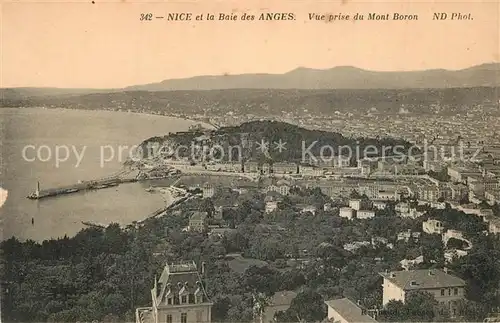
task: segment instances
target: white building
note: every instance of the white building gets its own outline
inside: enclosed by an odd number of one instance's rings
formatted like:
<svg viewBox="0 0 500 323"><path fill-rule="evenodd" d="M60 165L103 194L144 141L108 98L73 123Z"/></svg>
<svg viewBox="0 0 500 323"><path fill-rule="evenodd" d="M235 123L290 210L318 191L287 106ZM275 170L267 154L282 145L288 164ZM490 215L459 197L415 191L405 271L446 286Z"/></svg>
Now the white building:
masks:
<svg viewBox="0 0 500 323"><path fill-rule="evenodd" d="M348 207L342 207L341 209L340 207L339 216L345 218L346 218L350 220L352 219L354 214L354 210L352 208Z"/></svg>
<svg viewBox="0 0 500 323"><path fill-rule="evenodd" d="M207 183L205 183L202 188L203 194L203 198L211 198L215 193L215 189L214 185Z"/></svg>
<svg viewBox="0 0 500 323"><path fill-rule="evenodd" d="M432 234L442 234L444 230L444 227L441 221L433 219L429 219L429 220L423 222L422 224L422 228L425 233Z"/></svg>
<svg viewBox="0 0 500 323"><path fill-rule="evenodd" d="M375 216L375 212L371 210L360 210L356 212L356 217L359 219L370 219L374 217Z"/></svg>
<svg viewBox="0 0 500 323"><path fill-rule="evenodd" d="M368 315L368 311L365 309L346 298L332 300L324 301L327 306L327 317L330 322L347 323L370 323L377 322L375 319Z"/></svg>
<svg viewBox="0 0 500 323"><path fill-rule="evenodd" d="M349 201L349 207L355 210L360 210L361 208L361 200L359 199L353 199Z"/></svg>
<svg viewBox="0 0 500 323"><path fill-rule="evenodd" d="M398 201L400 198L400 194L395 190L382 190L378 192L378 198L379 200L394 201Z"/></svg>
<svg viewBox="0 0 500 323"><path fill-rule="evenodd" d="M316 208L315 206L307 205L309 206L304 206L301 211L301 213L307 213L309 212L314 215L316 214Z"/></svg>
<svg viewBox="0 0 500 323"><path fill-rule="evenodd" d="M397 236L397 240L399 241L403 240L406 242L407 242L411 239L412 239L417 242L421 235L421 232L412 232L412 230L410 229L406 230L408 231L399 232Z"/></svg>
<svg viewBox="0 0 500 323"><path fill-rule="evenodd" d="M424 260L422 255L414 259L404 259L400 261L400 264L402 268L406 270L410 270L416 265L423 263Z"/></svg>
<svg viewBox="0 0 500 323"><path fill-rule="evenodd" d="M382 210L386 208L387 204L386 202L382 201L373 201L373 207L379 210Z"/></svg>
<svg viewBox="0 0 500 323"><path fill-rule="evenodd" d="M399 213L408 213L410 210L410 205L408 203L404 202L399 202L395 207L395 211Z"/></svg>
<svg viewBox="0 0 500 323"><path fill-rule="evenodd" d="M329 211L333 209L332 204L330 203L325 203L323 207L324 212L325 211Z"/></svg>
<svg viewBox="0 0 500 323"><path fill-rule="evenodd" d="M276 201L267 201L265 205L265 213L270 213L277 209L278 205L278 202Z"/></svg>
<svg viewBox="0 0 500 323"><path fill-rule="evenodd" d="M414 270L380 273L383 278L383 305L385 306L392 300L405 302L407 297L411 292L416 291L429 292L440 304L448 306L452 315L456 315L456 302L465 297L465 281L457 277L450 275L443 271L432 269L426 269L422 270Z"/></svg>
<svg viewBox="0 0 500 323"><path fill-rule="evenodd" d="M488 232L491 234L500 234L500 218L491 218L490 220L489 218L489 223Z"/></svg>
<svg viewBox="0 0 500 323"><path fill-rule="evenodd" d="M276 192L282 195L288 195L290 190L290 186L285 184L280 184L282 185L271 185L266 188L266 193L269 192Z"/></svg>
<svg viewBox="0 0 500 323"><path fill-rule="evenodd" d="M202 266L202 271L201 276L198 272L194 262L174 264L166 264L158 281L154 280L154 286L151 291L152 303L151 307L136 308L136 323L174 323L172 322L186 323L211 322L211 309L213 304L209 299L202 282L202 276L204 273L204 263Z"/></svg>

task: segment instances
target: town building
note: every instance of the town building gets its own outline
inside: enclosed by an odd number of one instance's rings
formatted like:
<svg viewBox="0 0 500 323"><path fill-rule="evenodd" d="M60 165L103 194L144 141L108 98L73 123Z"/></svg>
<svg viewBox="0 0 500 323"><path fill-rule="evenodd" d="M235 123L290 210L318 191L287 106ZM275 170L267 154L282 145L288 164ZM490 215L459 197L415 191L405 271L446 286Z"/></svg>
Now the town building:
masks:
<svg viewBox="0 0 500 323"><path fill-rule="evenodd" d="M370 200L366 199L352 199L350 200L349 201L349 207L350 207L355 210L368 209L372 208L372 204Z"/></svg>
<svg viewBox="0 0 500 323"><path fill-rule="evenodd" d="M346 298L324 301L327 306L327 317L330 322L347 323L368 323L377 322L374 318L369 315L367 310L359 305Z"/></svg>
<svg viewBox="0 0 500 323"><path fill-rule="evenodd" d="M345 218L346 218L350 220L353 218L354 214L354 210L352 208L348 207L342 207L341 209L340 207L339 216Z"/></svg>
<svg viewBox="0 0 500 323"><path fill-rule="evenodd" d="M432 185L428 184L430 185L423 185L418 187L418 199L420 200L427 201L431 202L436 201L440 198L440 191L438 186Z"/></svg>
<svg viewBox="0 0 500 323"><path fill-rule="evenodd" d="M319 176L323 174L323 169L315 166L307 165L300 164L298 169L300 174L307 176Z"/></svg>
<svg viewBox="0 0 500 323"><path fill-rule="evenodd" d="M294 163L283 162L280 162L272 164L272 172L278 174L296 174L298 170L297 165Z"/></svg>
<svg viewBox="0 0 500 323"><path fill-rule="evenodd" d="M217 220L222 220L226 211L227 207L221 206L217 206L216 208L215 206L214 219Z"/></svg>
<svg viewBox="0 0 500 323"><path fill-rule="evenodd" d="M328 211L332 210L333 208L331 203L325 203L323 207L323 209L325 212Z"/></svg>
<svg viewBox="0 0 500 323"><path fill-rule="evenodd" d="M423 270L414 270L379 273L383 278L383 305L385 306L392 300L405 302L409 294L414 291L427 292L433 295L436 300L442 305L448 306L452 315L456 315L456 302L465 298L465 281L457 277L451 275L441 270L433 269L425 269Z"/></svg>
<svg viewBox="0 0 500 323"><path fill-rule="evenodd" d="M374 161L367 158L365 158L357 161L357 165L360 170L361 170L361 174L367 176L371 174L375 169L377 165L377 162Z"/></svg>
<svg viewBox="0 0 500 323"><path fill-rule="evenodd" d="M347 243L343 245L343 249L348 251L353 252L363 247L371 247L372 245L372 241L354 241L356 242Z"/></svg>
<svg viewBox="0 0 500 323"><path fill-rule="evenodd" d="M418 241L421 235L421 232L412 232L411 228L406 231L403 231L398 233L397 238L398 241L404 240L405 242L409 242L410 240L411 239L416 242Z"/></svg>
<svg viewBox="0 0 500 323"><path fill-rule="evenodd" d="M207 212L194 211L192 215L189 220L189 231L204 232L208 229L208 216Z"/></svg>
<svg viewBox="0 0 500 323"><path fill-rule="evenodd" d="M215 186L209 183L205 183L202 188L203 198L210 198L214 196L215 192Z"/></svg>
<svg viewBox="0 0 500 323"><path fill-rule="evenodd" d="M453 182L466 184L467 182L467 177L473 175L481 175L481 173L477 170L470 169L466 167L455 166L452 166L448 167L447 172Z"/></svg>
<svg viewBox="0 0 500 323"><path fill-rule="evenodd" d="M409 203L403 202L399 202L395 207L395 211L399 213L408 213L410 211L410 207Z"/></svg>
<svg viewBox="0 0 500 323"><path fill-rule="evenodd" d="M488 222L488 232L495 235L498 234L500 234L500 218L490 218Z"/></svg>
<svg viewBox="0 0 500 323"><path fill-rule="evenodd" d="M301 213L312 213L310 214L315 215L317 210L315 206L309 205L302 207Z"/></svg>
<svg viewBox="0 0 500 323"><path fill-rule="evenodd" d="M237 231L235 230L237 229L233 229L225 227L218 227L216 228L212 228L208 234L209 236L213 237L222 238L228 234L230 234Z"/></svg>
<svg viewBox="0 0 500 323"><path fill-rule="evenodd" d="M387 203L384 201L373 201L372 203L374 208L379 209L377 210L382 210L386 208L387 207Z"/></svg>
<svg viewBox="0 0 500 323"><path fill-rule="evenodd" d="M351 199L349 202L349 207L355 210L359 210L361 207L361 200L359 199Z"/></svg>
<svg viewBox="0 0 500 323"><path fill-rule="evenodd" d="M272 200L274 201L267 201L265 204L265 213L270 213L274 211L278 208L278 201Z"/></svg>
<svg viewBox="0 0 500 323"><path fill-rule="evenodd" d="M500 189L497 189L493 190L489 190L485 191L484 196L488 204L492 205L496 204L494 203L500 204Z"/></svg>
<svg viewBox="0 0 500 323"><path fill-rule="evenodd" d="M260 168L258 163L253 161L246 161L245 163L244 161L243 169L244 173L256 173L260 171Z"/></svg>
<svg viewBox="0 0 500 323"><path fill-rule="evenodd" d="M468 189L466 185L462 184L450 184L449 186L451 190L451 200L456 201L460 201L466 197L468 193Z"/></svg>
<svg viewBox="0 0 500 323"><path fill-rule="evenodd" d="M208 296L203 285L204 264L202 263L201 276L194 262L185 262L187 263L171 264L165 265L164 269L159 279L154 281L154 286L151 291L152 307L144 307L136 309L136 323L207 323L211 323L211 310L213 305Z"/></svg>
<svg viewBox="0 0 500 323"><path fill-rule="evenodd" d="M260 168L260 172L263 174L270 174L271 170L271 165L268 163L263 163Z"/></svg>
<svg viewBox="0 0 500 323"><path fill-rule="evenodd" d="M357 211L356 212L356 218L359 219L370 219L374 217L375 216L375 212L371 210L359 210Z"/></svg>
<svg viewBox="0 0 500 323"><path fill-rule="evenodd" d="M444 227L441 221L433 219L429 219L429 220L423 222L422 224L422 228L425 233L432 234L442 234L444 230Z"/></svg>
<svg viewBox="0 0 500 323"><path fill-rule="evenodd" d="M412 259L404 259L399 262L402 268L406 270L410 270L414 268L415 266L420 264L424 262L424 258L422 255Z"/></svg>
<svg viewBox="0 0 500 323"><path fill-rule="evenodd" d="M396 190L379 190L377 196L378 194L377 199L381 200L390 201L397 201L400 199L400 195L398 191Z"/></svg>
<svg viewBox="0 0 500 323"><path fill-rule="evenodd" d="M288 195L291 187L290 186L290 185L283 183L284 184L279 183L275 185L270 185L265 189L266 193L271 192L276 192L282 195Z"/></svg>
<svg viewBox="0 0 500 323"><path fill-rule="evenodd" d="M443 170L443 162L439 161L435 161L424 159L423 164L424 169L427 171L431 171L439 173L440 172Z"/></svg>

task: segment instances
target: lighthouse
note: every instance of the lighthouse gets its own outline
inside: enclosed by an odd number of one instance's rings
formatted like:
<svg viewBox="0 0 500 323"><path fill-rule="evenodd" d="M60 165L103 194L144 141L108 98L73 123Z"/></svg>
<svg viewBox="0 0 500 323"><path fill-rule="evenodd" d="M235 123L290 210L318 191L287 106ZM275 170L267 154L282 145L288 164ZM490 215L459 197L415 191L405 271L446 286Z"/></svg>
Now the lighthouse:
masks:
<svg viewBox="0 0 500 323"><path fill-rule="evenodd" d="M35 197L38 198L39 198L40 194L40 184L38 180L37 182L35 194Z"/></svg>

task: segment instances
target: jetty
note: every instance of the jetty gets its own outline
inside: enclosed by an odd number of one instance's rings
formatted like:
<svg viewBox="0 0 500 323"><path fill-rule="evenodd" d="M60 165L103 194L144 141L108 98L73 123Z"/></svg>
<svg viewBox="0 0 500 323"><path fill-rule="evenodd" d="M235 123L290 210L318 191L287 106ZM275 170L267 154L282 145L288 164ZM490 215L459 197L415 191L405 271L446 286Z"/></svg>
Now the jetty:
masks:
<svg viewBox="0 0 500 323"><path fill-rule="evenodd" d="M94 223L87 221L81 221L82 224L87 226L93 228L103 229L107 227L108 226L104 224Z"/></svg>
<svg viewBox="0 0 500 323"><path fill-rule="evenodd" d="M117 174L107 177L95 180L86 181L82 181L71 185L59 187L42 189L40 187L40 182L37 181L36 190L27 196L27 198L36 200L49 197L74 193L76 192L94 190L118 186L119 184L133 182L137 181L136 177L130 178L125 177L126 172L122 171Z"/></svg>

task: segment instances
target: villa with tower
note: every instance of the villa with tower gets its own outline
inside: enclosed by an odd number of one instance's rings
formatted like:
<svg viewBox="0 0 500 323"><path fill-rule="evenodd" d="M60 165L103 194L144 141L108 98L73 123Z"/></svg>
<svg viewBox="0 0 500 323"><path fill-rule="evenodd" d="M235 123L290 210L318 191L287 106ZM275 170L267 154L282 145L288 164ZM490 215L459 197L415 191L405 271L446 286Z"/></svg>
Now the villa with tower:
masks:
<svg viewBox="0 0 500 323"><path fill-rule="evenodd" d="M200 275L195 262L184 262L176 264L166 264L159 279L154 281L154 286L151 290L152 305L148 307L136 308L136 323L211 323L211 309L213 304L209 299L203 284L202 277L205 271L205 264L202 263Z"/></svg>

